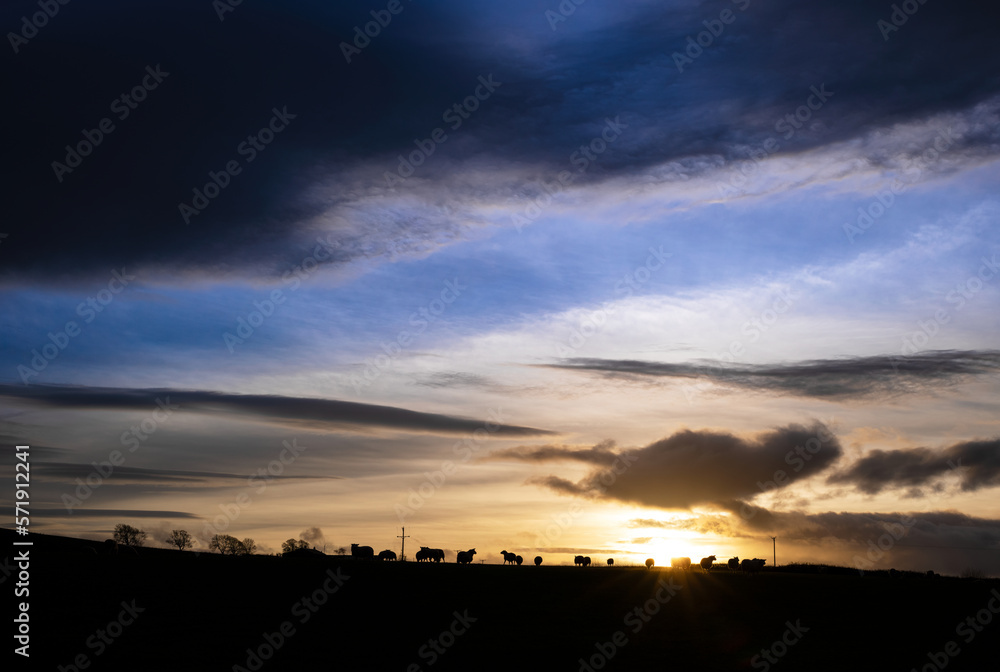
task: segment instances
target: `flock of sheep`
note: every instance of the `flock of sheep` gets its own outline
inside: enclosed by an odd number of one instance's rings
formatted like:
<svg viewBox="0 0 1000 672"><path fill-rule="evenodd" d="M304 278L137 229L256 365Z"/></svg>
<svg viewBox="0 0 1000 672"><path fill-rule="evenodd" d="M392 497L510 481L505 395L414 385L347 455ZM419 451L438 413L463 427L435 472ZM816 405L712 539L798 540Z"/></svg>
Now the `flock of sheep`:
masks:
<svg viewBox="0 0 1000 672"><path fill-rule="evenodd" d="M351 556L356 559L367 560L393 561L398 558L392 550L383 550L376 556L372 547L351 544ZM766 561L762 559L745 559L741 561L737 556L728 560L726 567L733 571L741 571L746 574L755 574L761 571ZM443 562L445 554L443 549L435 549L422 546L415 555L417 562ZM522 556L504 550L500 552L503 558L503 564L520 565L524 562ZM685 571L690 570L692 562L689 557L671 558L671 567ZM475 548L466 551L458 551L456 560L457 564L470 564L476 552ZM701 559L699 564L704 571L711 571L717 558L712 555ZM590 566L593 560L588 556L576 555L573 562L577 566ZM535 566L540 566L543 561L542 556L535 556L534 561ZM651 557L644 562L647 568L654 566L655 561ZM608 566L614 566L614 560L610 558L606 560Z"/></svg>

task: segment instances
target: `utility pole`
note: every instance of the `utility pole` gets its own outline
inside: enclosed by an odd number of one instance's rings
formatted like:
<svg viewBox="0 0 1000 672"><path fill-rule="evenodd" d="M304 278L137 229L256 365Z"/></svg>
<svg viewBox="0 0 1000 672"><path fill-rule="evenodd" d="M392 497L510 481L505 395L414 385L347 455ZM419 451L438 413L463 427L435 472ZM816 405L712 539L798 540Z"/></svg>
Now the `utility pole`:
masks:
<svg viewBox="0 0 1000 672"><path fill-rule="evenodd" d="M773 563L776 568L776 562L776 536L772 536L773 548Z"/></svg>
<svg viewBox="0 0 1000 672"><path fill-rule="evenodd" d="M411 535L405 535L405 527L402 527L402 535L397 535L397 538L402 538L401 554L400 561L405 561L405 538L407 538Z"/></svg>

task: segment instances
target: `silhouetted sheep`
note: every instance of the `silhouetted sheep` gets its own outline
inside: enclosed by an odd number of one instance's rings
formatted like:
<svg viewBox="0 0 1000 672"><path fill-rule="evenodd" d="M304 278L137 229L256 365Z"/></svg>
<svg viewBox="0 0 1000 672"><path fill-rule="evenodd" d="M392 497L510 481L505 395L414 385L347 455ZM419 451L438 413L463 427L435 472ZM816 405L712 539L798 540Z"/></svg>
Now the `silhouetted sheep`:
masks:
<svg viewBox="0 0 1000 672"><path fill-rule="evenodd" d="M395 561L397 558L396 554L391 550L382 550L378 555L378 560L383 561Z"/></svg>
<svg viewBox="0 0 1000 672"><path fill-rule="evenodd" d="M119 552L119 545L117 541L113 539L106 539L104 543L104 554L106 555L117 556Z"/></svg>
<svg viewBox="0 0 1000 672"><path fill-rule="evenodd" d="M728 560L727 565L729 570L735 571L740 569L740 560L737 555Z"/></svg>
<svg viewBox="0 0 1000 672"><path fill-rule="evenodd" d="M607 565L609 566L613 566L614 564L614 560L611 558L610 557L607 561Z"/></svg>
<svg viewBox="0 0 1000 672"><path fill-rule="evenodd" d="M118 553L120 556L132 558L136 558L140 557L138 550L135 547L126 545L120 545Z"/></svg>
<svg viewBox="0 0 1000 672"><path fill-rule="evenodd" d="M473 557L476 553L476 549L473 548L467 551L459 551L457 554L457 564L469 564L473 561Z"/></svg>
<svg viewBox="0 0 1000 672"><path fill-rule="evenodd" d="M574 564L579 566L583 566L584 556L580 555L576 555L574 559Z"/></svg>
<svg viewBox="0 0 1000 672"><path fill-rule="evenodd" d="M767 560L754 558L755 559L743 559L740 565L742 571L747 574L756 574L760 572Z"/></svg>
<svg viewBox="0 0 1000 672"><path fill-rule="evenodd" d="M351 544L351 556L356 559L373 560L375 555L372 547L368 546L360 546L357 544Z"/></svg>
<svg viewBox="0 0 1000 672"><path fill-rule="evenodd" d="M517 555L516 558L516 563L519 567L523 562L523 557L519 555Z"/></svg>
<svg viewBox="0 0 1000 672"><path fill-rule="evenodd" d="M584 567L590 566L591 562L591 558L589 556L585 556L582 563Z"/></svg>
<svg viewBox="0 0 1000 672"><path fill-rule="evenodd" d="M542 564L543 560L541 556L536 556L534 559L534 563L536 566L540 566Z"/></svg>
<svg viewBox="0 0 1000 672"><path fill-rule="evenodd" d="M647 568L648 569L653 567L655 563L655 562L653 558L647 558L644 564Z"/></svg>
<svg viewBox="0 0 1000 672"><path fill-rule="evenodd" d="M677 558L671 558L671 566L674 568L680 569L685 571L690 569L691 565L691 561L689 557L681 557Z"/></svg>
<svg viewBox="0 0 1000 672"><path fill-rule="evenodd" d="M505 550L500 552L504 559L504 564L510 563L512 565L516 563L517 557L516 553L509 553Z"/></svg>
<svg viewBox="0 0 1000 672"><path fill-rule="evenodd" d="M710 571L714 563L717 558L713 555L704 558L700 561L700 565L704 571Z"/></svg>

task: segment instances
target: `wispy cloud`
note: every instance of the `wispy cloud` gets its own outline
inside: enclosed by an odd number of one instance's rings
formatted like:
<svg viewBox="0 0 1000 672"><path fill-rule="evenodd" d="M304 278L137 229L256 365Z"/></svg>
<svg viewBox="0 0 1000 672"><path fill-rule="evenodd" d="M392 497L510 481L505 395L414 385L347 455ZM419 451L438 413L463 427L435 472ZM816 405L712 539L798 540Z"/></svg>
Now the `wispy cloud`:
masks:
<svg viewBox="0 0 1000 672"><path fill-rule="evenodd" d="M859 400L891 397L905 394L926 393L943 386L951 386L973 377L1000 374L1000 351L983 351L943 351L923 352L908 356L877 356L803 361L789 364L762 365L715 363L668 363L590 358L571 358L561 363L545 365L554 368L579 371L620 378L702 379L723 386L764 393L838 400Z"/></svg>
<svg viewBox="0 0 1000 672"><path fill-rule="evenodd" d="M22 387L3 384L0 388L0 395L51 408L150 411L172 403L173 410L222 415L250 420L322 428L354 429L377 428L446 434L473 432L482 427L483 421L414 411L394 407L316 398L287 397L271 395L243 395L214 392L167 389L136 389L58 386L39 386ZM555 434L547 430L501 424L494 433L498 436L512 437Z"/></svg>

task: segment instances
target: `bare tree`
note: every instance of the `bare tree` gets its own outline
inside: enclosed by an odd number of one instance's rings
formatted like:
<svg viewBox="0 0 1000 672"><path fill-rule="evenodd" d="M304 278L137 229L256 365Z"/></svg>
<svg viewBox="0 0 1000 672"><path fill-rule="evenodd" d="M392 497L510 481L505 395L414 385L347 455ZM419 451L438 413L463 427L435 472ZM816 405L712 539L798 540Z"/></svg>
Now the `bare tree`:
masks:
<svg viewBox="0 0 1000 672"><path fill-rule="evenodd" d="M230 535L222 535L216 534L212 538L209 544L209 550L217 550L220 554L227 555L252 555L257 547L255 541L251 538L246 538L242 541Z"/></svg>
<svg viewBox="0 0 1000 672"><path fill-rule="evenodd" d="M291 538L282 543L282 552L290 552L296 550L310 548L307 542L303 540L296 540Z"/></svg>
<svg viewBox="0 0 1000 672"><path fill-rule="evenodd" d="M346 555L348 551L346 547L339 547L341 548L336 549L335 554L340 555Z"/></svg>
<svg viewBox="0 0 1000 672"><path fill-rule="evenodd" d="M114 540L121 545L133 547L142 547L148 535L145 531L126 524L116 524L114 531Z"/></svg>
<svg viewBox="0 0 1000 672"><path fill-rule="evenodd" d="M164 542L170 545L177 546L178 550L184 550L192 547L193 543L191 535L185 530L172 530L171 533Z"/></svg>

